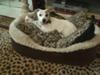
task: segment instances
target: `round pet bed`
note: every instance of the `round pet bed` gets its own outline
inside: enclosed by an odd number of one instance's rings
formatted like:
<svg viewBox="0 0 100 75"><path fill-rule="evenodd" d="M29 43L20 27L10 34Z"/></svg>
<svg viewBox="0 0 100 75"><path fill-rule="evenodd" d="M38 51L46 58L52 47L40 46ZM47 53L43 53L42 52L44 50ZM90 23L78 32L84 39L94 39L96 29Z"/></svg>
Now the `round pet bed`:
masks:
<svg viewBox="0 0 100 75"><path fill-rule="evenodd" d="M24 23L24 17L26 16L21 15L23 16L21 16L17 18L11 23L10 27L9 32L11 36L12 42L12 44L16 50L18 52L22 55L33 58L34 59L38 59L50 62L52 62L64 64L72 64L77 65L81 64L79 65L87 64L93 60L94 58L95 60L96 53L97 52L93 49L100 44L100 31L99 27L95 25L94 28L95 26L94 35L91 37L88 36L93 34L91 34L92 33L91 30L87 33L90 33L90 34L86 35L85 33L85 37L84 37L80 35L84 35L84 33L83 33L75 38L73 44L72 44L65 48L66 47L62 48L51 48L42 46L36 43L26 34L16 27L18 25L22 23L23 21ZM69 19L69 21L74 23L74 22L76 23L77 21L72 22L74 21L73 20L77 19L78 21L80 17L78 15L78 19L76 15L72 16L71 18L67 18L68 21ZM74 33L70 35L70 37L66 38L68 39L63 41L69 41L67 40L73 41L73 40L69 38L73 38L72 37L77 35L77 32ZM75 24L78 29L79 33L81 28L82 31L82 26L79 22L78 26L77 24ZM90 20L89 23L83 23L86 24L91 24ZM85 39L89 37L91 39ZM79 41L79 39L81 39L82 37L83 39ZM84 25L83 28L85 28ZM85 31L86 33L88 32L86 31ZM81 20L83 20L82 18Z"/></svg>

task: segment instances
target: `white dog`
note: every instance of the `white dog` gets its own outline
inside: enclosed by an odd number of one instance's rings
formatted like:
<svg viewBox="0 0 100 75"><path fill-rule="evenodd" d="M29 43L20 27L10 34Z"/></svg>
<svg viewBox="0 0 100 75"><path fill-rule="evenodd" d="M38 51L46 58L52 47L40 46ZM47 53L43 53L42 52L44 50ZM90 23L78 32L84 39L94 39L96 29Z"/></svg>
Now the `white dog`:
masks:
<svg viewBox="0 0 100 75"><path fill-rule="evenodd" d="M44 10L40 9L39 9L35 10L35 11L28 14L25 18L25 22L32 23L34 23L38 28L44 32L50 32L56 30L64 35L65 37L69 35L75 31L77 30L75 26L76 25L74 25L70 22L66 20L59 19L52 17L50 17L50 11L52 10L48 9Z"/></svg>
<svg viewBox="0 0 100 75"><path fill-rule="evenodd" d="M30 23L34 23L37 27L43 31L45 31L47 29L43 26L46 25L49 23L51 23L51 21L49 11L48 9L44 10L40 9L36 9L34 12L28 13L28 14L25 18L25 22L28 23L26 22Z"/></svg>

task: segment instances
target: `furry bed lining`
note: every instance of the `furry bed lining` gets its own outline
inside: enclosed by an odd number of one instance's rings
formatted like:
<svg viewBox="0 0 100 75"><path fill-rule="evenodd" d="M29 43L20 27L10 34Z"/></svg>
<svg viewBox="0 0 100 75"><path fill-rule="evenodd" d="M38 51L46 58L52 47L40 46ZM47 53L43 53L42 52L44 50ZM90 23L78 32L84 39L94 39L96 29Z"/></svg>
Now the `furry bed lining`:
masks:
<svg viewBox="0 0 100 75"><path fill-rule="evenodd" d="M28 47L43 51L53 52L62 53L75 52L73 51L83 50L87 49L92 48L100 44L100 28L99 27L95 25L95 35L97 36L93 36L95 37L90 40L80 43L74 44L68 47L64 48L50 48L41 46L34 42L33 41L30 37L21 31L17 28L16 27L17 25L21 23L24 19L25 15L24 15L22 16L21 16L13 21L10 26L9 32L12 38L15 42Z"/></svg>

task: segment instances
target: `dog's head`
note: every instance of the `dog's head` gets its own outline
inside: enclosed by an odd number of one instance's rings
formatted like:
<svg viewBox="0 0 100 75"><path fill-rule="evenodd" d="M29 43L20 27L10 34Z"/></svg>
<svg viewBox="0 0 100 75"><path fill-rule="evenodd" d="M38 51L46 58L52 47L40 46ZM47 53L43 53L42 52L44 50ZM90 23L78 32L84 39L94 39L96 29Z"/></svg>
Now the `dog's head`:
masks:
<svg viewBox="0 0 100 75"><path fill-rule="evenodd" d="M50 13L48 9L44 10L40 10L37 12L37 16L38 20L41 24L46 24L50 22Z"/></svg>
<svg viewBox="0 0 100 75"><path fill-rule="evenodd" d="M29 13L28 14L25 19L27 22L31 22L32 20L37 21L41 24L46 24L51 22L50 15L50 11L52 10L48 9L43 10L41 9L37 9L33 12Z"/></svg>

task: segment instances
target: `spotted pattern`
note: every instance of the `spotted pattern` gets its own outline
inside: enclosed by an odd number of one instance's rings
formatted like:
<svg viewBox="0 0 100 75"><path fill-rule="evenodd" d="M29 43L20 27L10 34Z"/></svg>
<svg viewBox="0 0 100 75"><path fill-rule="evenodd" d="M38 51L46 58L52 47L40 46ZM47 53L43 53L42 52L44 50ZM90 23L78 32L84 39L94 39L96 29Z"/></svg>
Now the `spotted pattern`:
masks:
<svg viewBox="0 0 100 75"><path fill-rule="evenodd" d="M51 47L56 48L57 47L57 43L59 39L61 39L63 34L60 33L56 30L53 31L49 33L45 33L40 30L39 28L32 24L26 24L28 25L24 24L20 24L16 26L17 28L29 36L34 42L39 44L40 45L47 47Z"/></svg>
<svg viewBox="0 0 100 75"><path fill-rule="evenodd" d="M76 66L64 64L60 64L52 63L44 61L43 61L36 59L27 58L27 57L21 55L15 51L11 44L11 38L9 34L7 29L1 28L0 29L0 75L100 75L100 61L99 57L98 59L96 59L89 64L84 66Z"/></svg>
<svg viewBox="0 0 100 75"><path fill-rule="evenodd" d="M89 36L91 32L92 33L94 33L94 32L92 29L91 31L89 34L88 31L89 33L90 28L94 28L92 27L91 26L90 21L85 17L87 16L85 12L83 11L78 13L77 14L72 16L73 17L70 17L68 21L71 21L77 28L77 30L68 36L66 37L62 37L63 35L64 34L60 33L56 30L49 33L45 33L40 30L39 28L34 25L29 23L27 24L20 24L16 26L17 28L26 34L32 39L33 39L34 42L38 43L38 44L46 47L59 48L65 48L75 43L77 43L76 39L81 39L78 37L82 36L86 36L87 34L83 34L86 33L88 33L88 34ZM81 42L81 40L78 41ZM85 39L84 37L83 39Z"/></svg>

